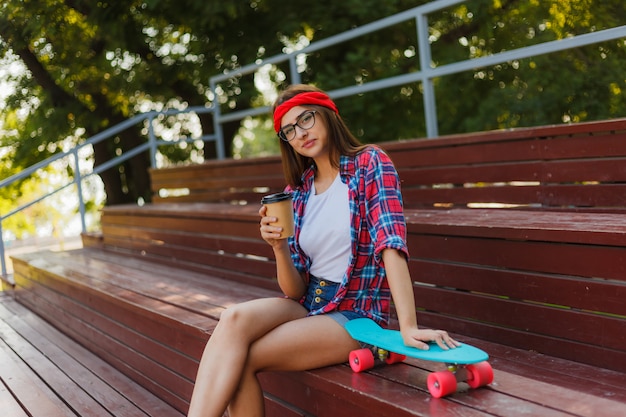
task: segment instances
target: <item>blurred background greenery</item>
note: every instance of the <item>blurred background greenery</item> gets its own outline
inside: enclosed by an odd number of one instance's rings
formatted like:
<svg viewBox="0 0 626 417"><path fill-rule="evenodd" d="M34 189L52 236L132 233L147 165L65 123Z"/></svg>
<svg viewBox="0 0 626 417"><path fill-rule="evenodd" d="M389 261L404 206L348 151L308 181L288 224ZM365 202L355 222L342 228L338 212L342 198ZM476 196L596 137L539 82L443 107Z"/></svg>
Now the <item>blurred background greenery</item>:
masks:
<svg viewBox="0 0 626 417"><path fill-rule="evenodd" d="M94 1L88 0L4 0L0 6L0 178L7 177L136 114L152 110L206 105L215 99L207 84L210 77L294 49L428 2L424 0L319 0L312 2L276 0L200 0L183 2L171 0ZM435 80L440 134L607 119L626 115L626 39L502 64ZM621 0L471 0L428 16L433 65L440 65L622 25L626 20L626 4ZM419 70L415 22L408 22L311 54L300 63L303 81L330 90ZM364 143L424 137L425 127L420 84L411 84L337 101L344 118ZM103 204L116 204L150 200L147 154L139 156L100 175L105 192L98 191L99 183L87 184L88 204L94 211ZM276 65L256 75L221 84L225 99L219 102L224 111L270 104L277 89L289 83L287 69ZM225 125L228 155L237 158L278 153L278 146L267 115ZM4 227L15 235L32 236L41 225L61 230L69 226L53 219L66 203L61 199L57 204L9 219ZM71 176L72 166L63 165L52 167L34 183L27 181L0 190L0 212L6 212L18 199L25 199L63 176ZM146 140L146 129L140 125L99 146L87 158L97 165ZM164 149L165 164L197 163L215 156L215 150L198 143ZM167 116L160 121L160 133L165 137L194 136L198 123L207 134L213 130L210 114L187 123ZM45 220L39 223L28 220L38 216Z"/></svg>

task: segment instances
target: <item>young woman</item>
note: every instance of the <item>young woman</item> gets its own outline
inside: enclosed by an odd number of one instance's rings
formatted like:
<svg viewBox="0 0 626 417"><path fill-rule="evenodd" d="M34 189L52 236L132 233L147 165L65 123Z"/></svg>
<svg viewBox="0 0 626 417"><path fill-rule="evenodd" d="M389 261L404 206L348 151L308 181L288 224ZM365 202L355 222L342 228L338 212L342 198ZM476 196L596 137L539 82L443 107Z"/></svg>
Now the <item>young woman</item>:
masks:
<svg viewBox="0 0 626 417"><path fill-rule="evenodd" d="M282 92L274 107L274 125L280 139L284 172L288 184L287 189L293 196L295 235L288 239L279 239L281 228L270 225L278 219L266 215L266 207L260 209L260 234L272 248L276 259L278 283L285 297L250 301L225 310L204 351L199 367L188 416L222 416L227 408L231 417L251 417L264 415L262 390L256 375L262 371L285 370L306 370L347 362L350 351L360 347L344 329L346 321L367 316L384 325L389 319L390 295L394 301L404 342L408 345L427 350L427 341L435 341L445 350L459 345L445 331L421 329L417 326L412 284L407 263L406 231L398 175L388 156L378 147L361 145L345 125L334 102L323 92L312 86L294 85Z"/></svg>

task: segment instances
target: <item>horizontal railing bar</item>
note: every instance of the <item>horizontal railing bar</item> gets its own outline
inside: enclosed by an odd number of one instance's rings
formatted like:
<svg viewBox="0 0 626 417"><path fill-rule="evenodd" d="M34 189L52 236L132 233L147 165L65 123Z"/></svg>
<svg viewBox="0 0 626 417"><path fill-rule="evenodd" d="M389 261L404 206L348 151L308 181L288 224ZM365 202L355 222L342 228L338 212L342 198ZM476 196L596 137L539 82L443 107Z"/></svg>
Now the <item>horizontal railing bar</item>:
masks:
<svg viewBox="0 0 626 417"><path fill-rule="evenodd" d="M315 42L299 50L286 54L279 54L225 73L211 77L211 80L217 83L228 80L237 76L252 73L264 66L288 61L291 56L309 53L323 49L329 46L333 46L394 25L414 18L418 16L428 14L463 2L466 0L440 0L425 4L350 30Z"/></svg>
<svg viewBox="0 0 626 417"><path fill-rule="evenodd" d="M0 221L1 221L35 204L40 202L45 199L53 195L74 184L74 180L64 185L45 194L34 200L24 204L17 208L0 217Z"/></svg>
<svg viewBox="0 0 626 417"><path fill-rule="evenodd" d="M626 38L626 25L585 34L578 35L574 37L551 41L540 44L503 52L458 63L450 64L430 69L426 69L422 72L427 72L429 78L444 76L478 68L494 65L515 60L533 57L599 43L622 38Z"/></svg>

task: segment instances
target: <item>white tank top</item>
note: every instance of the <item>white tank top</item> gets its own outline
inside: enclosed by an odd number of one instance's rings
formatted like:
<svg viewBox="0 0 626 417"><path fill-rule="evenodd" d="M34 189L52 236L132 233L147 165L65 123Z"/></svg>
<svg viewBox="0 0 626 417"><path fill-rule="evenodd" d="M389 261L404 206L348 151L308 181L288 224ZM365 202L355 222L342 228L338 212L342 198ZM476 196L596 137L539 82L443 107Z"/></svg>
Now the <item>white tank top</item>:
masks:
<svg viewBox="0 0 626 417"><path fill-rule="evenodd" d="M348 186L341 181L340 175L337 175L330 187L324 192L316 195L314 185L306 205L299 241L300 247L312 259L310 273L319 278L335 282L341 282L348 266L351 250L350 214Z"/></svg>

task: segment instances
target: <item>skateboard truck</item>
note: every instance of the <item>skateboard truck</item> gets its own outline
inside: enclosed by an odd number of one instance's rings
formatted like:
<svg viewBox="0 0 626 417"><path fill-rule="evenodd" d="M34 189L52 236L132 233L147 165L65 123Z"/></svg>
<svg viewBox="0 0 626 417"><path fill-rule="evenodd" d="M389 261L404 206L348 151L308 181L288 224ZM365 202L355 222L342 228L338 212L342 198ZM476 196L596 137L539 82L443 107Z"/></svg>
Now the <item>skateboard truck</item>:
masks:
<svg viewBox="0 0 626 417"><path fill-rule="evenodd" d="M457 386L457 382L465 382L473 389L488 385L493 381L493 370L491 366L487 361L465 365L455 365L457 364L448 365L448 370L434 372L429 374L427 380L427 387L432 396L436 398L440 398L456 392Z"/></svg>

